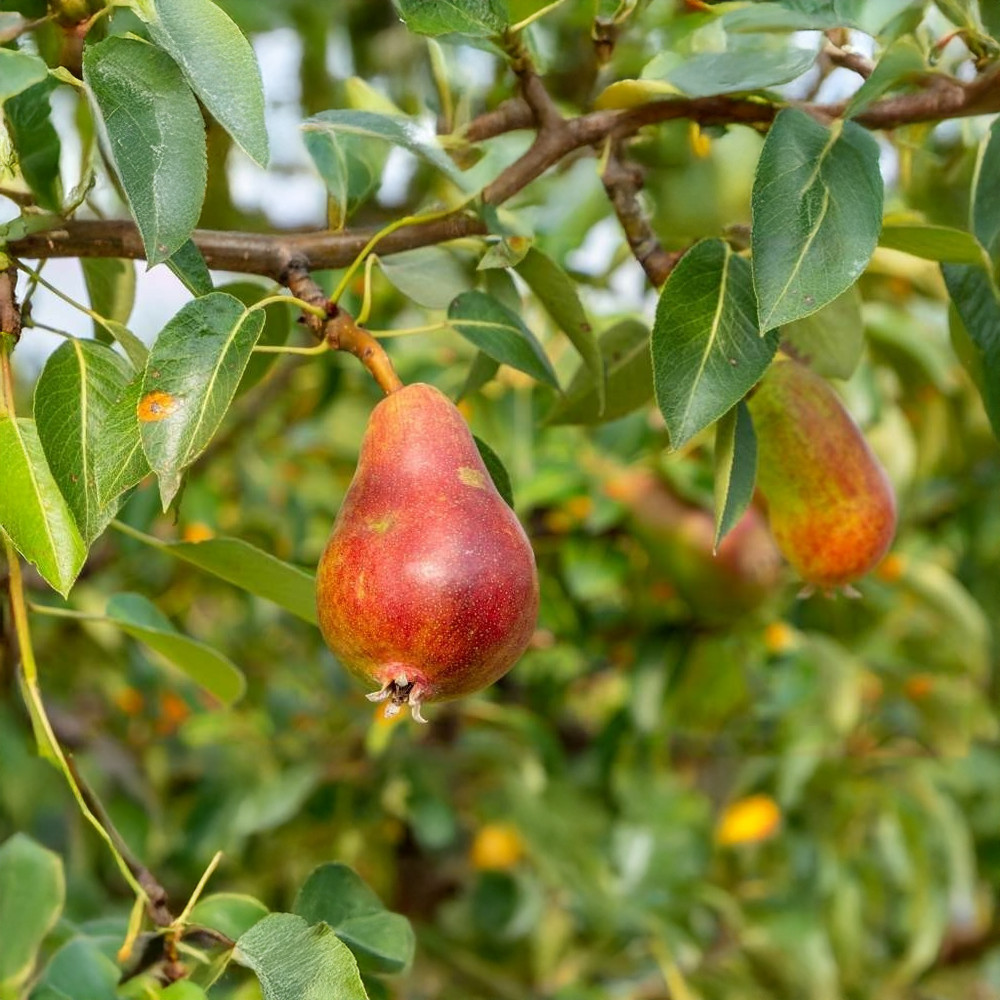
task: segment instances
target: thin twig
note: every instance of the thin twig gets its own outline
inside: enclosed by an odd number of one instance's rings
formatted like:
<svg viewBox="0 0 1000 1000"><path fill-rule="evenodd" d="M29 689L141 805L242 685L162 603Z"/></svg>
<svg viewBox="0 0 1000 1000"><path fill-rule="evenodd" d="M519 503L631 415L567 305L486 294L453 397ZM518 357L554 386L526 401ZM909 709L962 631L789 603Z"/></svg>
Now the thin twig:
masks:
<svg viewBox="0 0 1000 1000"><path fill-rule="evenodd" d="M623 162L618 148L613 148L609 153L601 178L607 194L621 225L632 253L645 272L651 283L658 288L663 285L675 265L682 255L681 251L671 252L664 249L652 228L638 197L642 184L641 170L634 165Z"/></svg>
<svg viewBox="0 0 1000 1000"><path fill-rule="evenodd" d="M66 763L85 803L107 833L119 854L147 895L146 909L153 923L159 927L170 927L176 920L167 905L169 895L152 873L133 853L116 828L99 798L81 774L72 755L65 754Z"/></svg>

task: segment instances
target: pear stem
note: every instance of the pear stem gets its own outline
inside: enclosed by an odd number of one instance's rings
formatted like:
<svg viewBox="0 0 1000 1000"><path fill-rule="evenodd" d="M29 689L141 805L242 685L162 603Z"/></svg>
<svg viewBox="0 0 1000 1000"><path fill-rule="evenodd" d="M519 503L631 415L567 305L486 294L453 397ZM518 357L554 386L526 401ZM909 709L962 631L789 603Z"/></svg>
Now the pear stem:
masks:
<svg viewBox="0 0 1000 1000"><path fill-rule="evenodd" d="M402 388L403 384L396 372L388 355L380 343L344 309L325 295L311 276L303 261L297 260L288 265L280 279L296 298L321 311L321 316L312 311L303 313L302 320L320 341L324 342L330 349L346 351L359 358L386 395Z"/></svg>

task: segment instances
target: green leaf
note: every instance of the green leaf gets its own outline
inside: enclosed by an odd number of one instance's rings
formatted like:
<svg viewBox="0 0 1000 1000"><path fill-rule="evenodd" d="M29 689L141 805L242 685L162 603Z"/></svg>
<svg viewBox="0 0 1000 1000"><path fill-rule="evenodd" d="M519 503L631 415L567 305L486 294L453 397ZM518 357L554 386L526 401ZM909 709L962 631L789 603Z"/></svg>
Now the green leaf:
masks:
<svg viewBox="0 0 1000 1000"><path fill-rule="evenodd" d="M715 497L715 523L714 546L716 550L726 535L740 520L752 500L755 485L757 454L756 436L746 403L742 400L719 420L716 428L714 493Z"/></svg>
<svg viewBox="0 0 1000 1000"><path fill-rule="evenodd" d="M158 1000L206 1000L207 995L202 987L188 980L180 980L169 985L159 993Z"/></svg>
<svg viewBox="0 0 1000 1000"><path fill-rule="evenodd" d="M975 378L976 368L982 376L976 380L980 389L987 414L996 437L1000 440L1000 292L991 274L981 268L966 265L944 264L942 270L949 294L975 351L971 359L961 358Z"/></svg>
<svg viewBox="0 0 1000 1000"><path fill-rule="evenodd" d="M124 190L141 235L150 267L169 258L186 242L198 219L206 187L206 151L204 125L199 106L175 62L162 50L133 37L113 36L85 48L82 70L107 142L107 151Z"/></svg>
<svg viewBox="0 0 1000 1000"><path fill-rule="evenodd" d="M490 246L477 264L477 270L485 270L514 267L521 263L532 248L531 238L519 235L513 235L504 237Z"/></svg>
<svg viewBox="0 0 1000 1000"><path fill-rule="evenodd" d="M276 913L266 916L238 939L236 959L257 973L264 1000L367 1000L356 962L351 952L324 923L310 927L302 917L293 914Z"/></svg>
<svg viewBox="0 0 1000 1000"><path fill-rule="evenodd" d="M749 265L718 238L699 242L680 259L661 291L651 338L653 380L657 402L665 420L672 448L677 449L729 410L759 380L777 350L778 338L776 330L761 337L757 329Z"/></svg>
<svg viewBox="0 0 1000 1000"><path fill-rule="evenodd" d="M209 270L200 251L193 241L188 238L165 262L167 266L194 296L201 296L209 294L214 288Z"/></svg>
<svg viewBox="0 0 1000 1000"><path fill-rule="evenodd" d="M394 0L395 6L410 31L415 33L434 36L453 33L476 37L486 37L501 34L509 23L508 0Z"/></svg>
<svg viewBox="0 0 1000 1000"><path fill-rule="evenodd" d="M558 264L536 248L531 248L515 269L524 280L555 322L571 341L594 378L599 410L603 410L605 403L605 377L604 364L595 334L580 301L575 284Z"/></svg>
<svg viewBox="0 0 1000 1000"><path fill-rule="evenodd" d="M30 87L46 79L49 70L45 62L37 56L14 49L0 48L0 104L12 97L21 93Z"/></svg>
<svg viewBox="0 0 1000 1000"><path fill-rule="evenodd" d="M112 258L81 258L80 262L92 310L107 319L123 325L127 324L134 305L136 284L135 266L132 260ZM99 337L106 332L104 327L94 320L94 333Z"/></svg>
<svg viewBox="0 0 1000 1000"><path fill-rule="evenodd" d="M646 404L654 395L650 349L650 333L645 324L633 319L625 319L604 331L598 341L606 376L605 398L603 410L600 405L597 381L588 367L581 364L573 376L563 398L558 400L546 419L547 424L597 424L615 420Z"/></svg>
<svg viewBox="0 0 1000 1000"><path fill-rule="evenodd" d="M164 543L160 546L164 552L188 562L257 596L269 600L309 623L316 624L317 618L314 576L240 539L222 537L196 543L192 542Z"/></svg>
<svg viewBox="0 0 1000 1000"><path fill-rule="evenodd" d="M477 436L473 435L476 446L496 488L506 503L513 509L514 505L512 486L509 475L502 461L493 449L484 441Z"/></svg>
<svg viewBox="0 0 1000 1000"><path fill-rule="evenodd" d="M3 471L3 487L0 491L0 525L22 556L36 567L44 579L64 597L70 590L86 558L86 550L71 513L49 469L34 421L27 419L12 420L8 415L0 418L0 467Z"/></svg>
<svg viewBox="0 0 1000 1000"><path fill-rule="evenodd" d="M65 896L65 882L61 859L51 851L41 846L23 833L16 833L0 846L0 928L4 929L0 937L0 996L18 995L19 989L28 979L33 969L38 951L45 937L55 924L62 910Z"/></svg>
<svg viewBox="0 0 1000 1000"><path fill-rule="evenodd" d="M844 117L849 118L855 117L888 92L904 84L916 84L928 71L923 52L913 38L901 38L892 43L881 56L872 73L850 99L844 111Z"/></svg>
<svg viewBox="0 0 1000 1000"><path fill-rule="evenodd" d="M526 373L546 384L558 389L558 383L551 364L534 335L516 315L491 296L481 291L467 291L454 298L448 309L448 319L455 330L495 360Z"/></svg>
<svg viewBox="0 0 1000 1000"><path fill-rule="evenodd" d="M402 116L385 114L370 111L342 109L325 111L306 119L302 126L305 131L327 131L337 134L352 135L385 141L408 151L430 163L461 187L465 187L465 180L461 173L440 147L431 133L427 132L411 119Z"/></svg>
<svg viewBox="0 0 1000 1000"><path fill-rule="evenodd" d="M288 305L276 302L263 308L265 319L257 345L283 346L288 340L291 330L291 312ZM237 399L259 383L269 372L281 355L274 353L253 353L248 363L236 393ZM218 291L234 296L247 306L251 306L269 294L269 289L260 283L249 281L235 281L219 287Z"/></svg>
<svg viewBox="0 0 1000 1000"><path fill-rule="evenodd" d="M493 379L500 367L498 362L480 349L476 354L471 364L462 388L457 399L462 400L477 391Z"/></svg>
<svg viewBox="0 0 1000 1000"><path fill-rule="evenodd" d="M102 950L94 939L82 935L70 939L54 953L47 964L38 987L32 993L33 1000L116 1000L117 994L116 987L121 974L120 969Z"/></svg>
<svg viewBox="0 0 1000 1000"><path fill-rule="evenodd" d="M268 140L265 124L265 102L260 72L252 46L231 18L211 0L140 0L132 5L148 23L153 40L170 55L180 68L191 87L214 118L246 153L262 167L267 167L269 159Z"/></svg>
<svg viewBox="0 0 1000 1000"><path fill-rule="evenodd" d="M231 704L239 699L245 691L245 680L243 674L230 660L208 645L180 633L158 608L140 594L122 593L110 598L105 610L105 617L133 638L145 644L170 662L225 705Z"/></svg>
<svg viewBox="0 0 1000 1000"><path fill-rule="evenodd" d="M186 304L160 332L147 362L139 408L142 444L150 465L159 477L161 499L165 510L179 489L183 470L197 458L212 438L232 400L265 320L261 310L247 311L238 299L217 291Z"/></svg>
<svg viewBox="0 0 1000 1000"><path fill-rule="evenodd" d="M342 229L349 217L378 188L387 153L383 150L378 150L358 136L340 134L328 131L305 131L304 138L305 146L326 186L330 202L330 227L336 229Z"/></svg>
<svg viewBox="0 0 1000 1000"><path fill-rule="evenodd" d="M988 258L976 237L967 232L946 226L918 224L884 224L879 239L879 245L891 249L902 251L921 258L941 262L974 264L982 266L988 263Z"/></svg>
<svg viewBox="0 0 1000 1000"><path fill-rule="evenodd" d="M850 377L860 360L864 349L864 325L861 310L861 300L857 286L853 286L819 311L785 326L781 331L782 348L823 377L846 379Z"/></svg>
<svg viewBox="0 0 1000 1000"><path fill-rule="evenodd" d="M414 936L408 920L403 916L389 912L368 885L348 866L338 863L328 863L317 868L310 874L295 900L293 910L312 925L323 922L333 929L339 938L352 950L362 967L369 971L396 973L406 968L412 961L414 949Z"/></svg>
<svg viewBox="0 0 1000 1000"><path fill-rule="evenodd" d="M102 501L98 472L120 472L102 465L100 455L106 449L116 447L110 436L115 432L110 426L125 390L135 373L127 361L110 348L95 341L75 339L65 342L50 356L36 384L34 399L34 410L37 429L52 475L72 513L84 542L88 546L101 534L115 513L116 506ZM132 438L132 451L138 444L138 433Z"/></svg>
<svg viewBox="0 0 1000 1000"><path fill-rule="evenodd" d="M142 447L137 409L142 392L143 373L139 370L121 390L107 413L103 446L96 453L96 479L98 486L98 497L100 505L111 505L116 498L139 483L151 471Z"/></svg>
<svg viewBox="0 0 1000 1000"><path fill-rule="evenodd" d="M202 897L190 913L190 923L207 927L216 930L235 940L270 912L265 905L252 896L233 893L217 893Z"/></svg>
<svg viewBox="0 0 1000 1000"><path fill-rule="evenodd" d="M753 186L751 238L753 281L757 297L760 330L768 330L815 312L847 289L864 270L875 248L881 226L883 186L879 171L877 143L864 129L852 122L836 122L828 129L800 110L785 108L778 115L764 143Z"/></svg>
<svg viewBox="0 0 1000 1000"><path fill-rule="evenodd" d="M817 59L817 50L787 45L775 46L772 40L768 39L761 43L741 46L731 51L699 53L685 57L669 50L659 53L643 68L641 79L664 81L691 97L699 97L762 89L789 82L808 70Z"/></svg>
<svg viewBox="0 0 1000 1000"><path fill-rule="evenodd" d="M137 370L142 370L145 366L149 351L139 338L121 323L109 319L107 320L95 320L95 323L108 333L123 349L126 355Z"/></svg>
<svg viewBox="0 0 1000 1000"><path fill-rule="evenodd" d="M59 170L61 146L58 134L50 121L51 110L49 97L56 84L54 80L48 79L33 86L5 102L3 109L12 141L17 154L19 168L24 179L35 195L41 208L56 212L61 210L62 191Z"/></svg>
<svg viewBox="0 0 1000 1000"><path fill-rule="evenodd" d="M445 309L456 296L471 287L471 276L455 255L442 247L430 246L403 252L379 259L378 263L389 282L403 294L418 304L431 309Z"/></svg>
<svg viewBox="0 0 1000 1000"><path fill-rule="evenodd" d="M1000 259L1000 118L993 123L981 146L973 185L972 228L977 238L992 259Z"/></svg>

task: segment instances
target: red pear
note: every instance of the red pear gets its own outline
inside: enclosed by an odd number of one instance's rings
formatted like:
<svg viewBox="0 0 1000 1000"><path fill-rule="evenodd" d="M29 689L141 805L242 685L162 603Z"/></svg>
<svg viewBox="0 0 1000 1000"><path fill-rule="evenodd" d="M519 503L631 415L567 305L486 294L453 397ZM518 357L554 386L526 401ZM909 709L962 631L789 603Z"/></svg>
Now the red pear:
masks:
<svg viewBox="0 0 1000 1000"><path fill-rule="evenodd" d="M407 703L418 720L422 703L453 699L483 689L507 672L521 655L534 631L538 608L538 584L533 551L519 521L497 491L460 412L442 393L427 384L412 384L390 394L375 407L362 445L357 469L317 569L317 596L320 627L328 644L350 673L375 688L371 700L391 700L387 715Z"/></svg>
<svg viewBox="0 0 1000 1000"><path fill-rule="evenodd" d="M780 357L766 372L749 403L758 442L757 484L768 504L770 526L780 550L807 583L826 589L845 586L867 573L885 556L896 530L896 500L885 471L829 383L798 362Z"/></svg>

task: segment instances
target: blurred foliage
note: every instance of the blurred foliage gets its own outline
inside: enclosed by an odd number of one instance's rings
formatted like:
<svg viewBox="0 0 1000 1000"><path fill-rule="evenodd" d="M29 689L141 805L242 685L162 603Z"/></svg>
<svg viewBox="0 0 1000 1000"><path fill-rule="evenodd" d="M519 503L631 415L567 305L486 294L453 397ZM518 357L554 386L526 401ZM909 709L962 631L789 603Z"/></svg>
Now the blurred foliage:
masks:
<svg viewBox="0 0 1000 1000"><path fill-rule="evenodd" d="M1000 754L995 623L1000 619L1000 459L978 396L950 344L945 290L935 264L881 249L858 285L865 340L844 394L899 492L901 524L893 552L861 587L862 599L797 597L799 586L787 573L758 603L719 616L704 604L729 586L707 567L699 600L686 599L675 578L680 539L663 559L612 484L625 467L649 469L683 502L711 508L712 438L704 433L673 454L661 418L649 405L594 428L548 424L556 394L506 367L460 404L473 430L504 462L538 558L543 603L537 632L521 663L489 692L431 710L431 726L382 718L347 678L310 624L115 529L99 539L72 595L73 608L100 615L112 594L141 592L188 635L220 650L247 675L247 694L225 711L169 665L104 621L32 620L44 691L57 733L129 844L181 905L217 851L225 853L209 887L289 911L312 870L332 860L351 866L417 933L414 969L369 985L373 998L734 998L1000 998ZM190 472L175 515L161 515L155 482L144 480L120 514L125 524L169 542L234 535L302 568L315 566L351 476L377 387L351 357L329 356L258 365L206 456ZM122 941L132 901L109 856L75 808L57 771L36 756L12 670L0 669L0 841L24 831L64 859L66 906L43 958L79 932L95 945L89 959L98 971ZM222 4L251 36L270 32L300 58L300 115L347 105L348 77L360 76L409 113L438 112L425 41L406 33L389 3L227 0ZM634 142L657 232L670 247L750 222L749 192L761 139L746 127L695 134L673 122ZM591 162L577 161L538 181L515 204L542 249L572 274L600 332L651 313ZM929 222L964 227L981 120L901 128L885 144L888 207L920 211ZM539 22L533 38L557 101L584 108L612 77L595 57L589 31L595 4L569 2ZM429 381L457 397L477 356L470 343L448 331L387 341L403 381ZM535 298L493 269L475 273L476 246L451 249L449 280L514 302L569 386L575 356ZM642 6L647 32L622 29L614 54L615 76L635 76L657 48L680 44L698 6L654 0ZM507 97L511 81L492 54L471 47L444 54L462 117ZM371 326L388 329L427 322L428 313L389 281L375 269ZM214 228L266 226L260 212L241 212L217 167L200 224ZM249 1000L259 987L244 971L229 969L211 995ZM439 178L420 165L407 183L407 207L433 196ZM390 220L401 206L372 199L358 209L352 225ZM498 138L487 153L495 165L524 145L518 136ZM226 164L230 140L213 132L213 163ZM38 577L28 577L35 601L53 599ZM542 4L512 3L522 18Z"/></svg>

